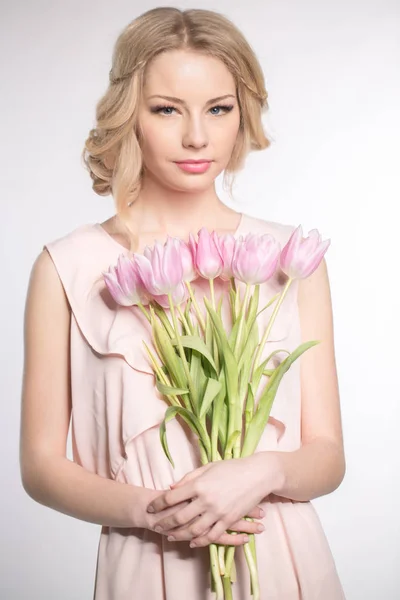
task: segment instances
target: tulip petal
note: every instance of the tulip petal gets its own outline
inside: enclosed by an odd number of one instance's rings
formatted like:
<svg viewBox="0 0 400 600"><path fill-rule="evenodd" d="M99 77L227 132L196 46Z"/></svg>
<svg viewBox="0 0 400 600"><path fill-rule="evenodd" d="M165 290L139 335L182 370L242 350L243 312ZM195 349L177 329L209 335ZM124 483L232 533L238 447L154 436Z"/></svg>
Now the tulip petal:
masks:
<svg viewBox="0 0 400 600"><path fill-rule="evenodd" d="M300 279L305 278L312 274L317 268L330 244L330 239L321 243L321 235L317 229L310 230L308 237L304 238L301 225L299 225L293 232L289 240L282 251L280 259L281 267L285 274L294 279Z"/></svg>

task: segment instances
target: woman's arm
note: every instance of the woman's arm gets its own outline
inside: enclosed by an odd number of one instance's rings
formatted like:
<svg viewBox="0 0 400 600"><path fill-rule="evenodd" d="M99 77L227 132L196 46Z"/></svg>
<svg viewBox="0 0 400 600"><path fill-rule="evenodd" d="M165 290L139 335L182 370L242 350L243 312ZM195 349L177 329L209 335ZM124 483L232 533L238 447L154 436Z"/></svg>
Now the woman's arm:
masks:
<svg viewBox="0 0 400 600"><path fill-rule="evenodd" d="M338 382L335 357L332 306L330 288L326 262L324 258L316 271L306 279L299 281L298 301L301 330L301 342L320 339L321 343L309 349L299 358L301 366L301 428L302 448L291 452L260 452L255 455L255 460L259 461L260 470L271 468L271 460L277 471L277 485L274 491L276 495L299 501L307 501L334 491L341 483L345 474L345 460L342 431Z"/></svg>
<svg viewBox="0 0 400 600"><path fill-rule="evenodd" d="M29 284L25 310L24 337L24 363L20 443L20 467L23 486L28 495L38 502L70 516L93 523L118 527L145 527L146 505L160 493L149 489L116 482L90 472L66 458L66 446L71 413L69 346L70 322L71 317L70 308L61 283L53 263L47 251L43 251L36 260L33 266Z"/></svg>

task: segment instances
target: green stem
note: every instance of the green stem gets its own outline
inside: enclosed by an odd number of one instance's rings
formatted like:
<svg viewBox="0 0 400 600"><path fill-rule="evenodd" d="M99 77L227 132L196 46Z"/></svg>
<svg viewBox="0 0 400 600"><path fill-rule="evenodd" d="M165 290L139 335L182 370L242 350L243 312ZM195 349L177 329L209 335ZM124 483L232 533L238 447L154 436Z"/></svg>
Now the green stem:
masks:
<svg viewBox="0 0 400 600"><path fill-rule="evenodd" d="M183 367L187 378L190 394L189 394L191 402L192 409L194 414L197 414L196 408L197 406L197 392L193 384L193 382L184 350L179 332L177 320L175 310L172 299L171 293L168 293L168 297L170 308L172 318L176 337L179 354L182 360Z"/></svg>
<svg viewBox="0 0 400 600"><path fill-rule="evenodd" d="M137 305L141 311L145 316L150 323L151 323L151 318L148 312L145 308L143 304L139 302L138 303Z"/></svg>
<svg viewBox="0 0 400 600"><path fill-rule="evenodd" d="M186 318L181 309L180 305L178 305L177 308L177 310L182 320L184 326L186 330L187 335L191 335L191 329L189 323L188 323Z"/></svg>
<svg viewBox="0 0 400 600"><path fill-rule="evenodd" d="M159 366L156 362L152 353L144 341L143 342L153 367L153 369L158 376L162 383L171 387L172 383L169 378ZM171 405L176 406L183 406L176 395L172 395L164 394L169 400L170 398Z"/></svg>
<svg viewBox="0 0 400 600"><path fill-rule="evenodd" d="M240 346L243 331L245 315L249 298L251 287L249 284L246 284L246 288L243 303L241 308L240 313L238 318L240 319L239 324L238 331L235 342L234 351L235 356L237 356L238 349Z"/></svg>
<svg viewBox="0 0 400 600"><path fill-rule="evenodd" d="M211 445L212 461L215 461L218 450L218 437L220 418L221 414L220 407L220 398L214 400L212 408L211 436Z"/></svg>
<svg viewBox="0 0 400 600"><path fill-rule="evenodd" d="M225 574L227 574L230 578L234 559L235 547L236 546L228 546L226 550L225 563Z"/></svg>
<svg viewBox="0 0 400 600"><path fill-rule="evenodd" d="M233 600L232 590L231 579L230 581L230 576L225 574L222 579L223 579L223 584L225 596L224 595L225 600Z"/></svg>
<svg viewBox="0 0 400 600"><path fill-rule="evenodd" d="M165 312L164 308L160 306L156 303L151 303L151 308L152 310L158 317L165 329L171 339L174 337L174 330Z"/></svg>
<svg viewBox="0 0 400 600"><path fill-rule="evenodd" d="M201 327L203 331L203 334L205 334L205 322L200 310L196 299L191 285L189 281L186 281L186 286L188 290L193 305Z"/></svg>
<svg viewBox="0 0 400 600"><path fill-rule="evenodd" d="M293 280L292 278L289 278L275 306L262 339L259 345L258 351L255 357L250 376L249 381L251 381L253 377L254 372L259 365L259 361L264 348L266 342L279 309Z"/></svg>
<svg viewBox="0 0 400 600"><path fill-rule="evenodd" d="M235 306L235 314L238 315L240 310L240 288L236 286Z"/></svg>
<svg viewBox="0 0 400 600"><path fill-rule="evenodd" d="M249 568L253 600L260 600L260 592L258 574L256 559L251 550L250 544L251 543L245 543L243 547L247 563ZM254 535L253 533L249 535Z"/></svg>
<svg viewBox="0 0 400 600"><path fill-rule="evenodd" d="M213 279L209 279L210 292L211 296L211 300L212 306L214 310L216 309L215 304L215 294L214 285L214 281Z"/></svg>
<svg viewBox="0 0 400 600"><path fill-rule="evenodd" d="M213 580L216 594L216 600L224 600L224 590L219 568L218 553L218 548L216 544L213 543L209 545L210 560L211 570L211 576Z"/></svg>

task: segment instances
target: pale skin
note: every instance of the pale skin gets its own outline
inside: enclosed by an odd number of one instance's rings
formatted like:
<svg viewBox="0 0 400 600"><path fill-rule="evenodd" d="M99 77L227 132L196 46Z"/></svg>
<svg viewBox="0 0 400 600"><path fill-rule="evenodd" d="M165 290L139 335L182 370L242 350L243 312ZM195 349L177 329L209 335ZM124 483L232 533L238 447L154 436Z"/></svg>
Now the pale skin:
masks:
<svg viewBox="0 0 400 600"><path fill-rule="evenodd" d="M302 340L318 339L322 342L301 356L302 448L293 452L261 452L246 458L212 463L189 473L171 490L155 490L124 484L97 476L66 458L66 446L71 414L71 396L69 386L69 336L71 309L51 259L44 250L33 264L27 295L25 317L25 354L21 419L20 458L22 481L27 493L37 501L61 512L89 522L118 527L142 527L154 530L159 525L163 536L173 534L177 541L193 541L200 547L212 543L239 545L245 542L245 533L257 533L257 524L242 520L245 515L259 520L262 516L259 505L270 493L300 501L306 501L331 492L341 484L345 469L338 386L334 349L331 296L325 259L312 276L300 282L298 297ZM150 67L139 111L140 124L144 135L143 155L146 168L142 193L131 209L131 226L136 236L135 252L141 252L156 239L163 242L168 234L186 239L203 226L221 233L236 230L239 214L225 206L216 195L215 178L226 168L239 128L239 110L234 79L222 63L212 58L189 52L176 51L159 56ZM195 175L182 172L174 162L187 158L207 158L213 161L207 172ZM102 225L123 246L128 243L117 220L114 216ZM155 94L181 98L186 104L148 97ZM172 107L157 113L152 111L158 104ZM243 533L233 536L225 533L227 529ZM224 104L233 106L230 111L217 108ZM156 511L152 514L146 510L151 504ZM228 96L217 102L209 101L221 96Z"/></svg>

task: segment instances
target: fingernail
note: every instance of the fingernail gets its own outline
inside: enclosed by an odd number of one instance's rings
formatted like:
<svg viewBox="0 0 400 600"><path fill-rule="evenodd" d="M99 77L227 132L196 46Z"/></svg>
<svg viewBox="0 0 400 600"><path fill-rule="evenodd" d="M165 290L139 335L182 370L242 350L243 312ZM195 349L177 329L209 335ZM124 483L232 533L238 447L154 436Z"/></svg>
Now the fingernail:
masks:
<svg viewBox="0 0 400 600"><path fill-rule="evenodd" d="M154 508L153 506L149 506L147 509L147 512L152 513L154 513Z"/></svg>
<svg viewBox="0 0 400 600"><path fill-rule="evenodd" d="M264 531L265 529L264 525L260 523L260 524L257 525L257 530L260 532Z"/></svg>
<svg viewBox="0 0 400 600"><path fill-rule="evenodd" d="M192 547L190 548L196 547L196 543L194 542L190 542L189 546Z"/></svg>
<svg viewBox="0 0 400 600"><path fill-rule="evenodd" d="M175 541L175 537L171 535L172 536L168 536L167 539L169 541Z"/></svg>
<svg viewBox="0 0 400 600"><path fill-rule="evenodd" d="M248 536L244 536L243 540L246 544L249 540L249 537Z"/></svg>
<svg viewBox="0 0 400 600"><path fill-rule="evenodd" d="M162 528L161 526L157 526L156 525L155 530L157 533L161 533L162 529Z"/></svg>

